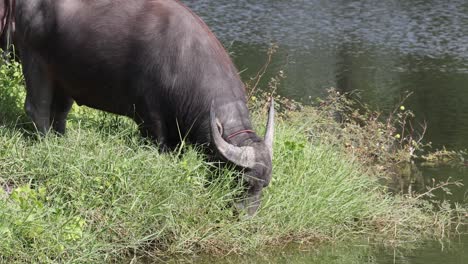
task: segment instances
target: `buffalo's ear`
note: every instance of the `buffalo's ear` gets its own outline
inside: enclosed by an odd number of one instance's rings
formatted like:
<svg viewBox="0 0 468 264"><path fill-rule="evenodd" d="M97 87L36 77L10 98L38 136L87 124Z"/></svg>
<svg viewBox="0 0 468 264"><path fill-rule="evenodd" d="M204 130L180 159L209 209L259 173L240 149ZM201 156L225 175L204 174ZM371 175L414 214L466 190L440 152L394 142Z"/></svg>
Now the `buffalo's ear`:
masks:
<svg viewBox="0 0 468 264"><path fill-rule="evenodd" d="M222 125L216 117L216 123L218 130L221 136L222 134L223 136L224 130L224 129Z"/></svg>

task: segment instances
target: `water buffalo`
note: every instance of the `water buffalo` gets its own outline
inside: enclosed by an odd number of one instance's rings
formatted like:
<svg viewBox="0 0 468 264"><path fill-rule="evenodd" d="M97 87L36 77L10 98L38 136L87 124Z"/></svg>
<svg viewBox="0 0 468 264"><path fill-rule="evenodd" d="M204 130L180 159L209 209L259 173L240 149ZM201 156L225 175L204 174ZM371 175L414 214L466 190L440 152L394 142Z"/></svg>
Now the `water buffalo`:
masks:
<svg viewBox="0 0 468 264"><path fill-rule="evenodd" d="M247 197L244 203L250 215L254 214L259 206L262 189L270 183L272 169L273 117L274 113L273 102L271 104L264 141L253 132L246 101L245 88L234 65L221 44L201 19L178 0L1 0L0 11L3 15L1 34L12 33L13 41L20 54L26 83L27 97L25 103L25 109L40 133L46 133L51 129L61 133L65 133L66 117L74 101L79 104L132 118L138 123L142 134L151 138L163 148L172 149L181 142L181 137L191 143L206 145L216 157L234 165L243 171Z"/></svg>

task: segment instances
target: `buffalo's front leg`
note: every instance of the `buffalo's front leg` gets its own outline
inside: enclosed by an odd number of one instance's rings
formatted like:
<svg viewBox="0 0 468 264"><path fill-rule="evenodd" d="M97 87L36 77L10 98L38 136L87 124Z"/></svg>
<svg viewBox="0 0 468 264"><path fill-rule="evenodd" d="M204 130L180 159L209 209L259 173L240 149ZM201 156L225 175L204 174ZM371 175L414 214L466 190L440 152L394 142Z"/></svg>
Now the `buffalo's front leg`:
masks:
<svg viewBox="0 0 468 264"><path fill-rule="evenodd" d="M143 137L148 138L155 143L160 146L161 150L164 152L170 149L169 143L167 139L167 129L166 125L160 115L154 112L148 112L143 114L138 115L138 117L134 120L138 123L140 132Z"/></svg>
<svg viewBox="0 0 468 264"><path fill-rule="evenodd" d="M53 98L51 108L51 118L50 122L53 128L56 132L60 134L64 134L66 129L66 118L73 104L73 99L64 93L64 92L60 87L56 85L53 94Z"/></svg>
<svg viewBox="0 0 468 264"><path fill-rule="evenodd" d="M22 59L23 71L26 82L26 92L27 90L25 105L25 111L34 123L38 131L43 134L49 132L50 126L51 108L53 93L52 94L53 87L44 63L40 58L25 50L25 52L22 52L23 56Z"/></svg>

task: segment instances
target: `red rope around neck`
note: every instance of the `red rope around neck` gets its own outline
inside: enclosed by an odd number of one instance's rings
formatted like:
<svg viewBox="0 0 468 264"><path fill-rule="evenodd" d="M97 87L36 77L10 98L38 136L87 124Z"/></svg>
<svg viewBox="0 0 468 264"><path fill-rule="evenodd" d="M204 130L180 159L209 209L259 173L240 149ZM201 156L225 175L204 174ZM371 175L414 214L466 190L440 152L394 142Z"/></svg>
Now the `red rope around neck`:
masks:
<svg viewBox="0 0 468 264"><path fill-rule="evenodd" d="M240 134L245 133L255 133L255 131L251 130L242 130L238 131L230 135L225 139L228 140L229 140L234 137Z"/></svg>

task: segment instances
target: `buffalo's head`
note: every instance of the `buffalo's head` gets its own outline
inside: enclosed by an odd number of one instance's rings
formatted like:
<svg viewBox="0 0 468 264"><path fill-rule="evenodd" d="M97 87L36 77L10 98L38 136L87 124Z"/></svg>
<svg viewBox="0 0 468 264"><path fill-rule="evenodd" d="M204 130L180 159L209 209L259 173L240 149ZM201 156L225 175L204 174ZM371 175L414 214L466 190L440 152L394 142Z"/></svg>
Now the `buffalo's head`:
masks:
<svg viewBox="0 0 468 264"><path fill-rule="evenodd" d="M243 169L244 173L244 179L247 184L246 197L237 207L246 209L249 216L254 215L260 204L262 189L268 185L271 179L272 169L273 144L274 130L274 103L272 98L270 106L265 136L263 141L249 143L247 146L236 146L229 143L224 140L219 130L213 104L212 103L210 114L210 124L213 143L220 154L228 161Z"/></svg>

